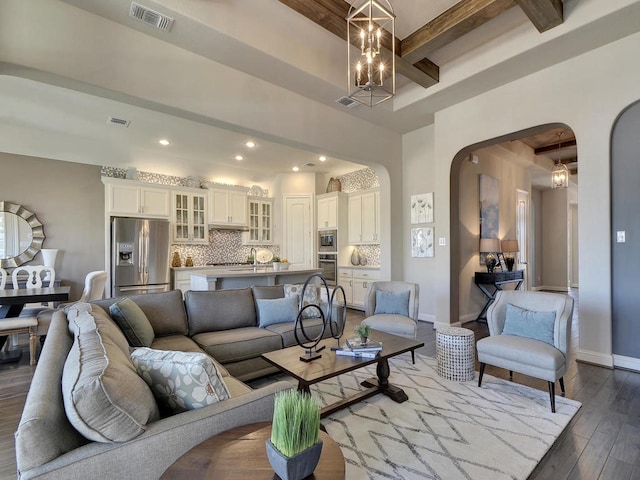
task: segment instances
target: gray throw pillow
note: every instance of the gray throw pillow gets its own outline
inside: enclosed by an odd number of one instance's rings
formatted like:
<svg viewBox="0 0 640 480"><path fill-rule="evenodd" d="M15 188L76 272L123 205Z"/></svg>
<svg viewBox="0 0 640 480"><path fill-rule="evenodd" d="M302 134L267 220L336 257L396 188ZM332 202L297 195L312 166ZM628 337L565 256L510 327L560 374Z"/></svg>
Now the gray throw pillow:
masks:
<svg viewBox="0 0 640 480"><path fill-rule="evenodd" d="M122 332L99 306L90 312L80 311L69 320L74 334L74 341L65 363L62 378L62 390L65 412L70 423L86 438L98 442L122 442L130 440L145 432L147 424L159 418L158 407L150 389L137 373L130 358L127 343Z"/></svg>
<svg viewBox="0 0 640 480"><path fill-rule="evenodd" d="M122 330L130 345L134 347L149 347L152 343L155 337L154 330L145 314L139 306L129 298L123 298L110 306L109 309L111 316Z"/></svg>
<svg viewBox="0 0 640 480"><path fill-rule="evenodd" d="M138 348L132 352L131 359L138 373L149 386L163 412L174 414L203 407L230 398L230 393L220 374L214 362L208 355L198 352L186 352L157 350L148 348Z"/></svg>
<svg viewBox="0 0 640 480"><path fill-rule="evenodd" d="M298 314L298 296L292 296L275 299L256 299L258 314L259 327L263 328L270 325L278 323L294 322Z"/></svg>
<svg viewBox="0 0 640 480"><path fill-rule="evenodd" d="M507 335L512 335L530 338L554 345L554 332L556 312L552 311L547 312L526 310L511 304L507 304L505 322L502 334Z"/></svg>
<svg viewBox="0 0 640 480"><path fill-rule="evenodd" d="M374 314L394 314L408 316L409 314L409 305L410 290L395 293L381 290L376 290L376 305Z"/></svg>

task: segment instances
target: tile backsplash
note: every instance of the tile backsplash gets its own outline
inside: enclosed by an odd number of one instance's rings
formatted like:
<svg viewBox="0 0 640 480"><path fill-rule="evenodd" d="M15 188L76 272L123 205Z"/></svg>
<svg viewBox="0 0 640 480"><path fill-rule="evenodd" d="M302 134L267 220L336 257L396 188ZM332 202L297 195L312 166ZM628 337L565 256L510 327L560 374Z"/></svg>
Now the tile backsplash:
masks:
<svg viewBox="0 0 640 480"><path fill-rule="evenodd" d="M212 230L209 233L209 245L195 245L175 244L171 246L171 256L175 252L179 253L183 267L187 256L191 256L195 266L200 266L215 263L243 263L247 261L252 247L258 249L263 248L271 250L274 254L279 256L279 245L242 245L242 232L238 231Z"/></svg>

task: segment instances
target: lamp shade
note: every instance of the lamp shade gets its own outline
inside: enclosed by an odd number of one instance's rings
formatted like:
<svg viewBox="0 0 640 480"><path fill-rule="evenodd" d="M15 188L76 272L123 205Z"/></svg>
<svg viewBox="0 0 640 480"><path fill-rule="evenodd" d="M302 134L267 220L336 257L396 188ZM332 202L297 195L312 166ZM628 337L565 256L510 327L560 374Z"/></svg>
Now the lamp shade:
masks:
<svg viewBox="0 0 640 480"><path fill-rule="evenodd" d="M500 252L500 243L499 239L495 238L480 238L480 253L491 253Z"/></svg>
<svg viewBox="0 0 640 480"><path fill-rule="evenodd" d="M501 241L502 252L519 252L518 240L514 239L506 239Z"/></svg>

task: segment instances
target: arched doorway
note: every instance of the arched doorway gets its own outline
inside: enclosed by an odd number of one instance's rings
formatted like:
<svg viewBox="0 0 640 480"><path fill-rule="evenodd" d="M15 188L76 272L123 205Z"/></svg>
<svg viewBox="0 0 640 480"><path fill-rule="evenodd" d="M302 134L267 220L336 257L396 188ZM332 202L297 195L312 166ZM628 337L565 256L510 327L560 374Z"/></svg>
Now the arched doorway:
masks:
<svg viewBox="0 0 640 480"><path fill-rule="evenodd" d="M488 298L474 282L475 272L488 270L479 251L480 236L487 237L486 232L481 232L480 177L493 179L487 183L497 190L491 195L495 199L498 219L491 236L499 241L518 239L522 247L514 254L517 268L522 269L527 289L568 291L570 283L577 285L576 274L571 265L577 265L577 241L571 241L577 234L577 228L572 228L570 205L577 207L577 159L575 138L571 128L563 124L546 124L475 144L465 148L456 155L451 167L451 320L460 323L476 320ZM551 183L551 170L557 162L567 162L573 171L569 188L553 189ZM499 254L501 265L505 258Z"/></svg>

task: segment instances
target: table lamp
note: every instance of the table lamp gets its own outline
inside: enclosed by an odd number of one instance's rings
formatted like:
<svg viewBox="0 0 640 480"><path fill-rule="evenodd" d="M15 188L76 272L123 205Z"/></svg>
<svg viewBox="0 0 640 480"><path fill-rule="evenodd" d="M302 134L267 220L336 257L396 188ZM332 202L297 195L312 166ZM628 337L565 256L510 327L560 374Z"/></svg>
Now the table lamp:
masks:
<svg viewBox="0 0 640 480"><path fill-rule="evenodd" d="M519 252L519 247L517 239L506 239L502 240L501 244L504 260L508 271L513 271L513 267L515 262L515 253Z"/></svg>
<svg viewBox="0 0 640 480"><path fill-rule="evenodd" d="M499 262L498 258L497 258L495 253L500 252L500 243L499 239L495 238L480 238L480 253L486 254L485 259L486 266L489 273L493 273L494 269Z"/></svg>

